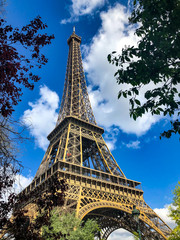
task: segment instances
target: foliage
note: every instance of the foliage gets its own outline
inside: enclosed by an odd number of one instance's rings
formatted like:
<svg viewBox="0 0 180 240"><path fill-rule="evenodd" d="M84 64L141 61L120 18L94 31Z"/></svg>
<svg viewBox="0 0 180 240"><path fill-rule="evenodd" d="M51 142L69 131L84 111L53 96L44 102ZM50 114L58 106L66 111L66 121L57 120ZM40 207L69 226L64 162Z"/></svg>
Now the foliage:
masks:
<svg viewBox="0 0 180 240"><path fill-rule="evenodd" d="M17 28L13 29L12 25L7 25L6 21L0 17L0 229L8 223L8 215L10 211L12 211L14 204L17 200L15 195L12 191L12 188L15 181L15 177L22 167L21 162L17 160L17 151L18 153L17 145L20 141L24 141L25 137L23 135L23 128L20 123L12 119L11 115L13 110L13 106L18 104L19 101L22 94L22 86L26 87L33 90L34 82L39 81L39 76L32 73L32 68L36 67L41 68L41 66L46 64L47 59L41 52L41 48L46 45L51 43L51 41L54 37L53 35L49 36L45 33L41 34L39 32L43 30L48 26L42 22L40 17L37 17L20 30ZM4 0L0 0L0 11L2 12L6 1ZM25 54L26 52L26 56L21 54L21 50Z"/></svg>
<svg viewBox="0 0 180 240"><path fill-rule="evenodd" d="M36 67L40 68L47 63L47 59L44 54L42 54L40 50L46 45L51 43L51 41L54 37L54 35L48 36L46 33L40 34L39 31L42 31L47 28L47 25L42 22L40 16L39 16L34 19L27 25L22 27L21 29L17 28L13 28L11 25L7 25L6 21L0 17L0 84L0 112L2 116L6 117L11 115L14 110L13 106L18 104L22 95L22 86L23 86L32 90L34 87L34 82L36 82L41 78L37 75L33 74L32 69ZM23 50L23 54L20 53L22 48Z"/></svg>
<svg viewBox="0 0 180 240"><path fill-rule="evenodd" d="M64 202L64 192L67 188L66 184L64 180L59 180L57 176L55 176L50 179L52 180L47 182L47 188L43 195L38 189L38 188L30 192L30 195L22 194L19 195L16 200L16 206L13 213L13 218L8 220L5 225L3 230L5 230L8 234L7 240L10 237L16 240L23 240L25 239L30 240L34 239L39 240L46 240L42 237L41 230L42 226L47 225L45 226L50 226L50 214L54 207L61 206ZM37 217L32 221L28 215L26 210L21 206L29 200L29 198L34 199L33 203L37 206Z"/></svg>
<svg viewBox="0 0 180 240"><path fill-rule="evenodd" d="M0 117L0 229L7 222L9 213L12 209L15 202L15 194L12 190L15 179L16 174L19 172L22 167L21 162L16 160L17 150L18 152L16 143L21 141L24 140L23 132L23 128L19 123L15 122L12 118L10 119ZM21 128L21 132L18 132L15 128L15 126ZM12 127L12 123L14 127L13 129Z"/></svg>
<svg viewBox="0 0 180 240"><path fill-rule="evenodd" d="M180 238L180 182L178 182L178 184L175 189L174 192L173 206L173 207L170 208L171 214L170 212L170 217L172 217L172 218L175 222L177 226L174 228L172 232L170 238L169 236L169 240L179 240Z"/></svg>
<svg viewBox="0 0 180 240"><path fill-rule="evenodd" d="M126 90L120 90L118 97L129 98L130 108L130 115L135 120L147 112L149 112L153 115L175 116L171 122L171 128L167 131L165 131L160 135L169 138L174 133L180 134L180 121L179 117L180 111L180 93L178 88L180 83L180 37L179 33L180 23L180 0L134 0L134 7L129 22L137 28L135 34L139 39L137 47L133 46L128 47L122 50L122 54L118 55L114 52L108 55L108 60L109 62L119 67L115 74L118 84L128 84ZM144 99L140 98L140 93L145 90Z"/></svg>
<svg viewBox="0 0 180 240"><path fill-rule="evenodd" d="M137 232L133 232L133 236L134 240L138 240L139 238L139 234Z"/></svg>
<svg viewBox="0 0 180 240"><path fill-rule="evenodd" d="M75 215L75 213L62 213L62 209L58 208L56 208L51 212L51 216L50 220L51 224L48 226L43 226L43 237L47 240L52 240L56 239L63 240L94 240L94 237L95 233L99 232L99 228L98 225L95 220L91 220L91 219L88 220L84 223L82 223L80 219L78 219Z"/></svg>

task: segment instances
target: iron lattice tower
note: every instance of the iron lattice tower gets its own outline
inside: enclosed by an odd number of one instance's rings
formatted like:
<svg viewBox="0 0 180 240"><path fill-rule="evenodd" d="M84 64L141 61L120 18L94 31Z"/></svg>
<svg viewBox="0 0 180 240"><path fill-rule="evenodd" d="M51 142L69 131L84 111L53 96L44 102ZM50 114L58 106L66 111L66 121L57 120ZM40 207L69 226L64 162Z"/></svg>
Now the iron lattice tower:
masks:
<svg viewBox="0 0 180 240"><path fill-rule="evenodd" d="M137 231L137 224L132 217L133 204L140 210L140 227L142 234L142 239L167 239L171 230L165 223L144 201L140 182L127 179L115 160L104 140L102 136L104 132L103 128L99 127L96 123L88 96L80 49L81 38L73 32L68 41L69 51L64 89L59 115L55 129L47 136L50 143L48 148L33 181L23 192L29 194L36 189L40 192L55 173L61 178L65 178L68 184L68 188L65 194L65 201L64 208L68 211L75 210L77 215L82 219L93 218L98 219L99 225L102 230L101 235L102 239L108 239L109 235L116 229L123 228L131 232ZM26 204L28 210L32 207L30 202Z"/></svg>

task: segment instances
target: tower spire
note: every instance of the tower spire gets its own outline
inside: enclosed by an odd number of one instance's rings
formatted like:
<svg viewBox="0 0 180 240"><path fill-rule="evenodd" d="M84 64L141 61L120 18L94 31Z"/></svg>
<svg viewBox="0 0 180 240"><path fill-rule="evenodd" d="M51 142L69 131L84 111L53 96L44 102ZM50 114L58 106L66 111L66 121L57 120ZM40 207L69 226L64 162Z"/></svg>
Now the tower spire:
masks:
<svg viewBox="0 0 180 240"><path fill-rule="evenodd" d="M81 37L75 34L75 27L73 27L73 32L72 34L67 41L69 46L69 51L67 65L65 81L64 87L63 96L61 103L59 114L56 126L61 122L68 116L72 116L85 121L92 124L96 125L95 117L94 116L89 99L83 67L81 53L80 49Z"/></svg>

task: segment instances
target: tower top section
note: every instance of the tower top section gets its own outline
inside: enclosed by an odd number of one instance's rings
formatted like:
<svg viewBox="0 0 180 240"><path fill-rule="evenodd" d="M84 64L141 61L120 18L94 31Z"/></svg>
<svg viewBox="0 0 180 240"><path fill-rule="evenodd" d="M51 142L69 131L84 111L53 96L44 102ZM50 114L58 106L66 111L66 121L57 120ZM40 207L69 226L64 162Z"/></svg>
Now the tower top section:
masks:
<svg viewBox="0 0 180 240"><path fill-rule="evenodd" d="M63 95L61 103L60 109L56 126L60 124L66 117L74 117L84 121L91 124L96 125L96 123L94 115L91 106L88 94L86 82L83 67L81 53L80 49L81 39L76 33L75 35L75 28L73 28L73 32L67 41L67 42L69 46L69 51L65 79Z"/></svg>
<svg viewBox="0 0 180 240"><path fill-rule="evenodd" d="M67 41L67 42L69 46L73 39L74 40L76 41L79 42L80 45L81 41L81 37L80 37L76 34L75 33L75 27L73 27L73 32Z"/></svg>

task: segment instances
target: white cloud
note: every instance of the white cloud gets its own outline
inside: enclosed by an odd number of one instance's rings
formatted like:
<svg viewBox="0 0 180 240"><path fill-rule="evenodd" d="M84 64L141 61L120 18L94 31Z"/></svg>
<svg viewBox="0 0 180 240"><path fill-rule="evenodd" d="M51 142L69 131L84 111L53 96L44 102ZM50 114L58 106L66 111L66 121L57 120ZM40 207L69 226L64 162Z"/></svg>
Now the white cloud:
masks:
<svg viewBox="0 0 180 240"><path fill-rule="evenodd" d="M115 149L116 147L117 135L119 134L119 130L117 128L113 127L111 128L109 128L105 129L105 132L103 136L108 147L111 151Z"/></svg>
<svg viewBox="0 0 180 240"><path fill-rule="evenodd" d="M35 101L34 103L30 102L28 103L31 108L25 111L22 117L22 120L26 126L30 129L30 133L34 138L35 136L35 141L38 146L44 150L46 150L48 143L47 136L53 129L57 120L58 115L56 111L58 107L59 99L59 98L56 92L51 91L47 86L41 86L40 89L40 98Z"/></svg>
<svg viewBox="0 0 180 240"><path fill-rule="evenodd" d="M106 140L106 143L110 151L114 150L115 148L116 139L114 139L110 141Z"/></svg>
<svg viewBox="0 0 180 240"><path fill-rule="evenodd" d="M131 141L127 144L125 144L127 148L139 149L140 147L140 141L136 140L137 141Z"/></svg>
<svg viewBox="0 0 180 240"><path fill-rule="evenodd" d="M170 205L165 205L164 208L155 208L154 210L163 221L169 226L173 229L176 225L175 226L175 221L170 218L169 215L170 214L169 209Z"/></svg>
<svg viewBox="0 0 180 240"><path fill-rule="evenodd" d="M25 176L18 174L17 174L15 178L14 188L14 192L18 194L20 192L25 188L32 182L33 178L32 176L25 177Z"/></svg>
<svg viewBox="0 0 180 240"><path fill-rule="evenodd" d="M89 90L90 99L97 122L104 127L108 128L114 125L120 128L123 132L136 134L137 135L141 135L147 132L154 123L159 120L159 117L153 116L149 113L140 118L135 121L129 117L129 103L127 99L123 99L118 100L117 97L120 87L116 82L114 75L116 67L108 63L107 58L108 54L115 50L120 53L122 49L125 45L136 45L138 40L134 34L135 29L128 25L128 18L129 14L127 8L117 3L113 8L109 8L107 12L102 12L100 15L102 21L102 25L97 34L93 38L90 46L85 46L85 50L87 51L87 55L84 61L84 67L88 77L90 84L88 88ZM143 96L140 96L140 100L143 100ZM97 89L94 91L94 86Z"/></svg>
<svg viewBox="0 0 180 240"><path fill-rule="evenodd" d="M104 5L105 1L106 0L90 0L92 1L86 0L73 0L72 3L72 5L73 13L78 16L87 14L91 13L94 9L103 5Z"/></svg>
<svg viewBox="0 0 180 240"><path fill-rule="evenodd" d="M69 22L76 21L77 21L79 16L81 16L85 15L90 14L96 9L104 5L105 4L105 0L72 0L72 4L70 8L70 12L71 16L70 18L61 20L61 24L65 24Z"/></svg>

